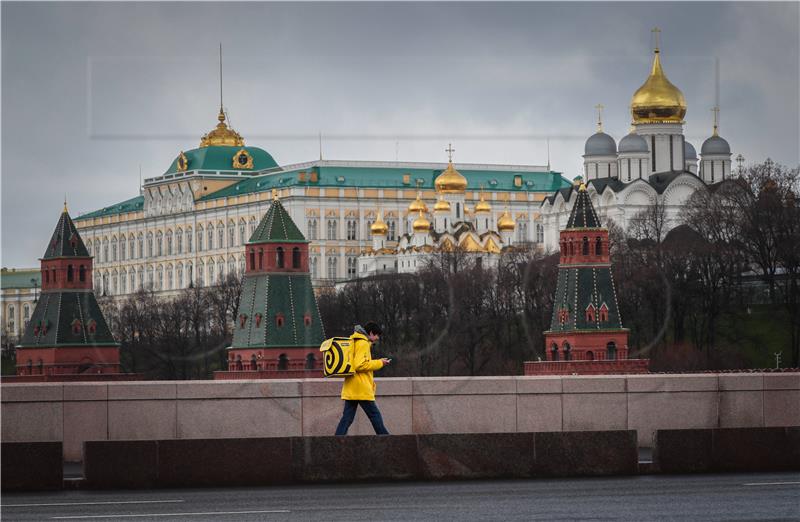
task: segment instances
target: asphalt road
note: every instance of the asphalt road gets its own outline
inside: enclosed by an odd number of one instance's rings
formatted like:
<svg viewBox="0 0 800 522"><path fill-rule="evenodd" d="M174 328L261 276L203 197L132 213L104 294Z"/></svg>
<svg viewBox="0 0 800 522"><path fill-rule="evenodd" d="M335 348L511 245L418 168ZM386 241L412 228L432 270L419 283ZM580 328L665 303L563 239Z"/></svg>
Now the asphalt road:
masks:
<svg viewBox="0 0 800 522"><path fill-rule="evenodd" d="M382 520L414 521L515 520L727 520L800 520L800 473L795 473L743 474L677 476L642 476L618 478L407 483L189 490L116 491L103 492L71 491L51 493L2 495L2 521L94 520L101 521L288 521L311 520L335 521Z"/></svg>

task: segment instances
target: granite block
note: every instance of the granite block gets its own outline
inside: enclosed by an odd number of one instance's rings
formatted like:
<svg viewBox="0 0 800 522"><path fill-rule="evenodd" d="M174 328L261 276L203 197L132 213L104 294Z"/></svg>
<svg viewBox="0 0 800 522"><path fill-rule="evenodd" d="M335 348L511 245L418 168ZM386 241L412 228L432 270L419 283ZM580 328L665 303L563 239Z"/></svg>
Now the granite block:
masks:
<svg viewBox="0 0 800 522"><path fill-rule="evenodd" d="M413 395L481 395L516 394L516 377L438 377L412 378Z"/></svg>
<svg viewBox="0 0 800 522"><path fill-rule="evenodd" d="M741 428L719 429L712 430L712 465L714 471L733 471L740 472L800 470L800 464L794 457L798 452L797 445L792 445L798 440L792 440L788 428Z"/></svg>
<svg viewBox="0 0 800 522"><path fill-rule="evenodd" d="M275 380L252 380L230 381L186 381L177 383L176 393L178 399L215 399L256 398L270 398L301 397L301 381L295 380Z"/></svg>
<svg viewBox="0 0 800 522"><path fill-rule="evenodd" d="M716 374L706 375L657 375L648 374L644 375L630 375L626 376L627 382L627 389L629 393L646 392L666 392L717 391L719 386L718 377Z"/></svg>
<svg viewBox="0 0 800 522"><path fill-rule="evenodd" d="M177 438L177 401L173 400L109 400L108 405L108 440L152 440Z"/></svg>
<svg viewBox="0 0 800 522"><path fill-rule="evenodd" d="M639 445L642 447L651 447L655 430L663 429L680 429L713 428L718 426L718 392L651 393L628 393L628 429L638 431Z"/></svg>
<svg viewBox="0 0 800 522"><path fill-rule="evenodd" d="M543 377L533 376L522 376L516 378L517 394L558 394L562 393L562 378L559 376L547 376Z"/></svg>
<svg viewBox="0 0 800 522"><path fill-rule="evenodd" d="M173 400L177 398L177 385L175 381L168 382L147 381L135 383L128 382L124 383L108 383L108 397L109 401L127 400Z"/></svg>
<svg viewBox="0 0 800 522"><path fill-rule="evenodd" d="M3 402L0 406L0 417L2 421L0 428L3 442L63 441L63 405L60 400L56 402Z"/></svg>
<svg viewBox="0 0 800 522"><path fill-rule="evenodd" d="M534 434L534 443L535 459L534 472L535 476L552 477L617 475L628 475L638 473L638 455L635 431L553 432Z"/></svg>
<svg viewBox="0 0 800 522"><path fill-rule="evenodd" d="M0 387L0 399L3 403L8 402L38 402L59 401L63 400L63 383L30 383L8 384L3 383Z"/></svg>
<svg viewBox="0 0 800 522"><path fill-rule="evenodd" d="M473 479L496 478L527 478L532 476L534 462L533 433L490 433L488 434L434 434L417 436L417 445L422 477L426 479Z"/></svg>
<svg viewBox="0 0 800 522"><path fill-rule="evenodd" d="M780 390L774 389L770 390L764 389L764 426L776 426L780 427L787 426L800 426L800 390L790 390L792 389Z"/></svg>
<svg viewBox="0 0 800 522"><path fill-rule="evenodd" d="M413 412L412 426L413 432L418 434L433 433L508 433L517 431L516 414L516 395L414 395L412 404Z"/></svg>
<svg viewBox="0 0 800 522"><path fill-rule="evenodd" d="M292 438L293 473L296 481L309 482L364 481L371 480L404 480L417 479L420 475L416 447L416 437L412 435L391 435L387 436L309 437Z"/></svg>
<svg viewBox="0 0 800 522"><path fill-rule="evenodd" d="M763 374L721 374L718 376L719 380L719 391L759 391L763 390L764 384Z"/></svg>
<svg viewBox="0 0 800 522"><path fill-rule="evenodd" d="M763 391L759 390L755 391L720 391L719 416L719 426L724 428L729 427L759 427L763 425L764 417Z"/></svg>
<svg viewBox="0 0 800 522"><path fill-rule="evenodd" d="M83 469L86 486L91 489L150 489L157 486L158 468L158 455L157 440L141 440L137 441L123 440L116 441L85 441L84 446L84 454Z"/></svg>
<svg viewBox="0 0 800 522"><path fill-rule="evenodd" d="M301 400L297 398L270 398L250 399L241 398L237 399L205 399L177 401L177 438L186 439L211 438L271 437L301 436L302 432L301 411Z"/></svg>
<svg viewBox="0 0 800 522"><path fill-rule="evenodd" d="M254 438L167 440L158 441L158 469L157 486L162 487L210 487L258 486L291 483L292 476L291 438Z"/></svg>
<svg viewBox="0 0 800 522"><path fill-rule="evenodd" d="M767 373L763 374L764 384L764 390L796 390L800 391L800 372L797 373L794 372L790 373Z"/></svg>
<svg viewBox="0 0 800 522"><path fill-rule="evenodd" d="M81 462L83 458L83 442L87 440L106 440L108 436L108 426L107 403L99 401L73 401L64 403L64 421L63 430L64 460L68 462Z"/></svg>
<svg viewBox="0 0 800 522"><path fill-rule="evenodd" d="M559 394L528 394L524 395L519 395L516 402L517 408L517 431L522 432L541 432L562 431L563 427L562 406L562 396Z"/></svg>
<svg viewBox="0 0 800 522"><path fill-rule="evenodd" d="M626 394L620 393L590 393L568 394L564 393L562 402L563 414L563 431L592 431L623 430L627 429L627 401Z"/></svg>
<svg viewBox="0 0 800 522"><path fill-rule="evenodd" d="M15 491L60 490L63 486L63 473L62 444L58 442L3 442L0 446L0 458L2 462L2 480L0 484L4 492Z"/></svg>
<svg viewBox="0 0 800 522"><path fill-rule="evenodd" d="M564 393L624 393L626 388L626 380L625 376L565 376L562 381Z"/></svg>
<svg viewBox="0 0 800 522"><path fill-rule="evenodd" d="M680 430L660 429L656 431L653 457L656 468L663 473L688 473L709 472L712 468L712 429L684 429Z"/></svg>
<svg viewBox="0 0 800 522"><path fill-rule="evenodd" d="M64 401L108 401L108 383L97 382L99 383L64 383L63 398Z"/></svg>

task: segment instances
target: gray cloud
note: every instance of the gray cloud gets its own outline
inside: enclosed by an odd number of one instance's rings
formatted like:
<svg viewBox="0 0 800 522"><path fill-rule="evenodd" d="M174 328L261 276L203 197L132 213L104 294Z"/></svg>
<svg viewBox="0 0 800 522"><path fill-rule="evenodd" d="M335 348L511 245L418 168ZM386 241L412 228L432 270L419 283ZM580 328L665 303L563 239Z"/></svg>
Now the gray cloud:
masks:
<svg viewBox="0 0 800 522"><path fill-rule="evenodd" d="M798 101L799 11L797 3L387 3L220 4L208 3L2 3L2 265L35 266L59 213L64 192L74 216L136 195L140 164L145 178L162 173L178 151L196 147L200 136L214 125L218 101L217 44L222 40L225 54L225 103L233 124L249 143L267 149L283 164L314 159L318 154L317 132L322 131L326 158L441 161L447 141L454 141L457 162L545 164L547 135L551 137L551 165L570 178L581 171L583 142L594 129L594 104L605 103L605 129L618 140L629 130L629 99L649 71L651 26L661 26L664 70L684 92L688 105L686 136L698 149L710 132L714 90L714 59L720 59L722 135L751 162L768 157L795 166L798 162Z"/></svg>

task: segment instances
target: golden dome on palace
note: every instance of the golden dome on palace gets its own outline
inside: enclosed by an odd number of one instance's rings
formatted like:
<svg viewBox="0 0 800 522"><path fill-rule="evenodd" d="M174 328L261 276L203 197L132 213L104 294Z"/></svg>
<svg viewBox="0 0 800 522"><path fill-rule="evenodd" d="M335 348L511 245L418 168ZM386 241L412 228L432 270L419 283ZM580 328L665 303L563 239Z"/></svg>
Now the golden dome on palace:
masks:
<svg viewBox="0 0 800 522"><path fill-rule="evenodd" d="M450 203L442 198L441 196L437 201L434 206L434 212L449 212L451 209Z"/></svg>
<svg viewBox="0 0 800 522"><path fill-rule="evenodd" d="M388 225L382 220L382 216L379 214L376 220L370 227L371 235L386 235L388 232Z"/></svg>
<svg viewBox="0 0 800 522"><path fill-rule="evenodd" d="M654 52L654 57L650 75L645 82L633 95L630 105L634 123L682 122L686 112L686 103L683 93L667 79L660 62L660 52L657 47Z"/></svg>
<svg viewBox="0 0 800 522"><path fill-rule="evenodd" d="M501 216L498 220L497 227L499 231L514 231L516 224L512 217L510 215L507 209Z"/></svg>
<svg viewBox="0 0 800 522"><path fill-rule="evenodd" d="M426 204L422 201L419 192L416 199L409 204L408 210L409 214L412 213L421 211L422 212L427 212L428 210Z"/></svg>
<svg viewBox="0 0 800 522"><path fill-rule="evenodd" d="M481 195L480 201L475 205L474 209L475 213L486 213L491 212L492 208L490 204L485 200L483 195Z"/></svg>
<svg viewBox="0 0 800 522"><path fill-rule="evenodd" d="M412 222L412 227L415 232L429 232L431 224L424 216L422 211L420 210L417 218Z"/></svg>
<svg viewBox="0 0 800 522"><path fill-rule="evenodd" d="M200 147L219 146L230 146L239 147L244 146L244 140L238 133L228 127L225 122L226 117L221 107L218 117L219 122L216 127L201 138Z"/></svg>
<svg viewBox="0 0 800 522"><path fill-rule="evenodd" d="M445 170L435 179L435 187L437 192L442 193L464 193L467 187L467 179L455 169L451 160Z"/></svg>

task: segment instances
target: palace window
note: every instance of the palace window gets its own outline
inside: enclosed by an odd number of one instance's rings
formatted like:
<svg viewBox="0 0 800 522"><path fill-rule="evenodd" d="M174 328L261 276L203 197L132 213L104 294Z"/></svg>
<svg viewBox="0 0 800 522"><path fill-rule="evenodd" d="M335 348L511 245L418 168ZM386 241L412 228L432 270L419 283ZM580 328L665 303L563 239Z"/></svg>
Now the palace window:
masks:
<svg viewBox="0 0 800 522"><path fill-rule="evenodd" d="M23 307L23 324L24 328L27 328L30 318L30 306L26 303Z"/></svg>
<svg viewBox="0 0 800 522"><path fill-rule="evenodd" d="M120 275L120 293L124 294L127 293L127 272L122 272Z"/></svg>
<svg viewBox="0 0 800 522"><path fill-rule="evenodd" d="M104 262L108 262L109 260L109 247L108 240L106 239L104 240L103 241L103 250L102 261Z"/></svg>
<svg viewBox="0 0 800 522"><path fill-rule="evenodd" d="M204 236L204 231L202 226L200 226L197 231L197 252L202 252L204 247L203 248Z"/></svg>
<svg viewBox="0 0 800 522"><path fill-rule="evenodd" d="M337 239L337 219L328 219L327 222L327 240L333 240Z"/></svg>
<svg viewBox="0 0 800 522"><path fill-rule="evenodd" d="M156 250L157 254L155 254L159 257L163 255L163 235L159 230L156 235Z"/></svg>
<svg viewBox="0 0 800 522"><path fill-rule="evenodd" d="M168 265L166 269L167 273L167 287L168 291L173 289L174 277L172 265Z"/></svg>
<svg viewBox="0 0 800 522"><path fill-rule="evenodd" d="M249 225L249 232L251 236L254 234L256 227L256 218L251 216L250 218Z"/></svg>
<svg viewBox="0 0 800 522"><path fill-rule="evenodd" d="M166 254L170 257L173 253L173 232L169 229L166 234Z"/></svg>
<svg viewBox="0 0 800 522"><path fill-rule="evenodd" d="M246 241L245 233L246 231L246 222L242 218L239 223L239 237L240 245L244 245Z"/></svg>
<svg viewBox="0 0 800 522"><path fill-rule="evenodd" d="M125 237L121 238L119 243L120 255L120 260L125 260L126 258L126 243L124 238Z"/></svg>
<svg viewBox="0 0 800 522"><path fill-rule="evenodd" d="M213 224L209 224L207 230L207 242L206 247L209 251L214 249L214 228Z"/></svg>
<svg viewBox="0 0 800 522"><path fill-rule="evenodd" d="M316 218L309 218L307 221L307 228L309 240L318 240L318 223Z"/></svg>
<svg viewBox="0 0 800 522"><path fill-rule="evenodd" d="M144 253L144 243L143 234L139 232L138 237L138 258L140 259L143 257Z"/></svg>
<svg viewBox="0 0 800 522"><path fill-rule="evenodd" d="M163 267L159 266L157 269L157 290L162 290L164 287L164 272Z"/></svg>
<svg viewBox="0 0 800 522"><path fill-rule="evenodd" d="M228 245L227 245L229 248L235 246L235 223L231 220L228 225Z"/></svg>
<svg viewBox="0 0 800 522"><path fill-rule="evenodd" d="M395 241L397 237L396 231L397 227L397 224L395 220L387 220L388 234L388 238L386 238L390 241Z"/></svg>
<svg viewBox="0 0 800 522"><path fill-rule="evenodd" d="M148 258L153 257L153 236L152 232L148 232L147 237L147 256Z"/></svg>
<svg viewBox="0 0 800 522"><path fill-rule="evenodd" d="M214 285L215 268L215 264L213 260L210 260L207 266L207 279L209 287Z"/></svg>
<svg viewBox="0 0 800 522"><path fill-rule="evenodd" d="M538 223L536 225L536 237L535 241L538 243L543 243L544 239L544 229L542 224Z"/></svg>
<svg viewBox="0 0 800 522"><path fill-rule="evenodd" d="M347 235L347 240L357 240L357 234L358 224L356 220L351 219L346 221Z"/></svg>
<svg viewBox="0 0 800 522"><path fill-rule="evenodd" d="M132 268L129 274L129 281L130 291L133 292L135 291L136 276L135 272Z"/></svg>
<svg viewBox="0 0 800 522"><path fill-rule="evenodd" d="M111 259L114 263L115 262L117 261L117 240L116 238L112 238L111 245Z"/></svg>
<svg viewBox="0 0 800 522"><path fill-rule="evenodd" d="M176 278L177 288L184 288L183 267L183 265L179 263L177 266L177 276Z"/></svg>
<svg viewBox="0 0 800 522"><path fill-rule="evenodd" d="M336 279L337 275L337 258L332 256L327 258L327 279Z"/></svg>
<svg viewBox="0 0 800 522"><path fill-rule="evenodd" d="M236 264L235 260L233 256L231 256L228 261L228 272L229 276L235 274L236 272Z"/></svg>
<svg viewBox="0 0 800 522"><path fill-rule="evenodd" d="M217 226L217 248L223 248L225 247L224 238L225 233L224 232L224 226L221 222Z"/></svg>
<svg viewBox="0 0 800 522"><path fill-rule="evenodd" d="M347 256L347 277L351 279L356 277L357 271L357 258L354 256Z"/></svg>
<svg viewBox="0 0 800 522"><path fill-rule="evenodd" d="M317 278L318 276L318 272L319 256L314 255L310 257L309 261L310 265L311 277L313 278Z"/></svg>
<svg viewBox="0 0 800 522"><path fill-rule="evenodd" d="M176 244L177 254L182 254L183 252L183 233L180 228L176 232Z"/></svg>
<svg viewBox="0 0 800 522"><path fill-rule="evenodd" d="M193 233L191 227L189 227L186 232L187 253L192 253L193 251Z"/></svg>

